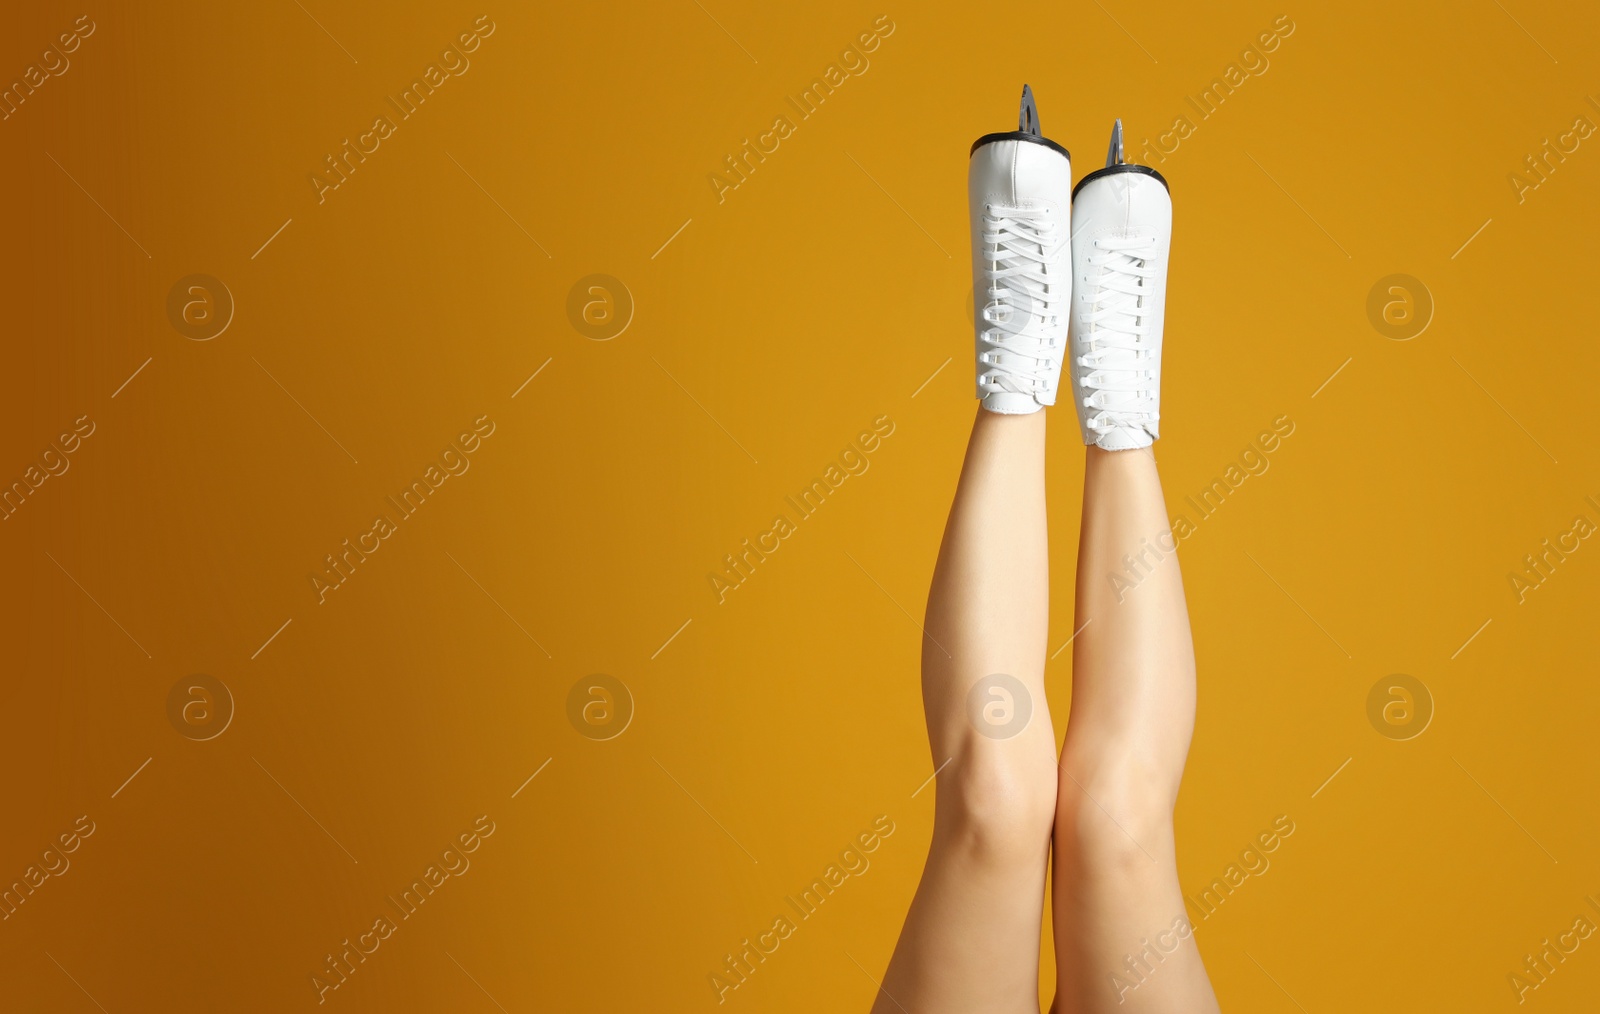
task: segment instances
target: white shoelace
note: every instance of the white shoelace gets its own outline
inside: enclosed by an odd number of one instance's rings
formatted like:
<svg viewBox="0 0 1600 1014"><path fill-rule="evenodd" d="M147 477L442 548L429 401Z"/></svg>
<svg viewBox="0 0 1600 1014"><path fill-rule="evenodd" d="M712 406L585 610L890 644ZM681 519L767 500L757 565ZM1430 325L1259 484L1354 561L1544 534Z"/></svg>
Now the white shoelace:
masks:
<svg viewBox="0 0 1600 1014"><path fill-rule="evenodd" d="M990 204L983 218L988 303L982 308L983 319L991 325L981 336L988 349L979 354L979 362L989 368L979 377L986 390L1033 395L1047 387L1046 369L1053 362L1056 339L1045 331L1058 323L1063 276L1051 276L1049 265L1059 254L1058 224L1044 208L1019 209Z"/></svg>
<svg viewBox="0 0 1600 1014"><path fill-rule="evenodd" d="M1098 412L1087 420L1088 429L1098 433L1121 427L1141 428L1158 420L1152 383L1155 378L1148 338L1149 326L1142 313L1146 279L1156 275L1144 257L1155 244L1151 237L1102 237L1094 241L1095 252L1089 259L1094 296L1089 302L1092 308L1082 319L1088 327L1082 338L1088 349L1077 361L1092 371L1082 377L1082 386L1091 392L1083 398L1083 405Z"/></svg>

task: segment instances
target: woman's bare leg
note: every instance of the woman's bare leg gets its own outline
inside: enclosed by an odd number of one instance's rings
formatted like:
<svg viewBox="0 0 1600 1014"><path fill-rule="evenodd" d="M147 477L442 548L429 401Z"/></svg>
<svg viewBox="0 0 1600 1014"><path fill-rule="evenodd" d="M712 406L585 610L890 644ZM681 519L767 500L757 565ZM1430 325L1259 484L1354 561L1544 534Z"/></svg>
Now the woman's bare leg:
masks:
<svg viewBox="0 0 1600 1014"><path fill-rule="evenodd" d="M1047 633L1048 579L1044 474L1045 414L1003 415L979 409L929 595L922 658L923 696L934 766L945 765L937 778L934 831L925 869L873 1011L877 1014L1038 1011L1040 930L1057 779L1055 743L1043 685Z"/></svg>
<svg viewBox="0 0 1600 1014"><path fill-rule="evenodd" d="M1195 663L1182 581L1153 454L1149 448L1112 452L1088 446L1077 578L1071 714L1060 763L1059 799L1054 834L1053 906L1058 975L1056 1010L1064 1014L1094 1014L1111 1011L1198 1014L1219 1009L1186 917L1175 864L1173 811L1195 720Z"/></svg>

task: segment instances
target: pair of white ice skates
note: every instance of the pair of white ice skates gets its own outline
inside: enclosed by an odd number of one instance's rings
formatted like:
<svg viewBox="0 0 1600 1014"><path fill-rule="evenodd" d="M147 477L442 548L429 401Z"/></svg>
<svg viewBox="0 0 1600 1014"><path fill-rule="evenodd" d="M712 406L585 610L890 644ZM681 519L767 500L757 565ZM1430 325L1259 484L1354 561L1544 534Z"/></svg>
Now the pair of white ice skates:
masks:
<svg viewBox="0 0 1600 1014"><path fill-rule="evenodd" d="M1111 451L1147 447L1158 437L1161 352L1171 224L1171 201L1165 180L1154 169L1124 162L1120 119L1114 127L1106 165L1072 185L1069 151L1042 135L1031 90L1024 86L1018 131L984 135L972 146L969 179L977 364L977 393L985 410L1022 415L1056 403L1064 356L1071 356L1068 382L1085 442Z"/></svg>

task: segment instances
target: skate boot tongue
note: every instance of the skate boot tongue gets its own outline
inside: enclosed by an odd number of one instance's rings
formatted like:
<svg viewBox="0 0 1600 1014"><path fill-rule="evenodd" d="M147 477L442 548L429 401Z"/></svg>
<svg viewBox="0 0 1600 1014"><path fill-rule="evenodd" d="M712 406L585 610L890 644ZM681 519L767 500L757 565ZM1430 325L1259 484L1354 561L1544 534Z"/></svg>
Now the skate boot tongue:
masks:
<svg viewBox="0 0 1600 1014"><path fill-rule="evenodd" d="M980 401L986 410L1002 414L1027 414L1038 410L1040 406L1033 395L991 389Z"/></svg>

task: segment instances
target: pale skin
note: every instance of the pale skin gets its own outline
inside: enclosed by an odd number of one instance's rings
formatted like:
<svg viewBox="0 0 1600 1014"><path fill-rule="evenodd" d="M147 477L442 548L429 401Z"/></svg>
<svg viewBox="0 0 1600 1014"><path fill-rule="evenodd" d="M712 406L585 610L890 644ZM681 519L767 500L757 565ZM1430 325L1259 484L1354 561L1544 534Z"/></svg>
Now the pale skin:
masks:
<svg viewBox="0 0 1600 1014"><path fill-rule="evenodd" d="M922 652L922 689L936 779L934 831L924 871L872 1014L988 1014L1039 1011L1039 954L1048 865L1058 981L1053 1014L1205 1014L1219 1009L1184 911L1175 862L1173 811L1194 724L1195 664L1186 605L1154 457L1149 449L1112 452L1087 447L1072 648L1072 699L1065 744L1058 759L1044 688L1048 630L1048 572L1044 472L1045 412L1005 417L979 408L930 590ZM973 713L973 686L998 672L1020 680L1021 694L981 690ZM1137 587L1114 587L1110 574L1128 575L1126 556L1141 556ZM1014 732L1012 718L1031 706L1027 724Z"/></svg>

